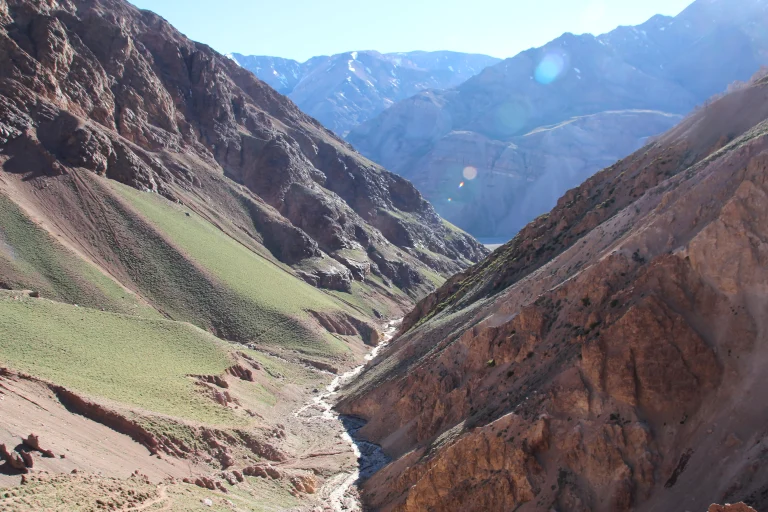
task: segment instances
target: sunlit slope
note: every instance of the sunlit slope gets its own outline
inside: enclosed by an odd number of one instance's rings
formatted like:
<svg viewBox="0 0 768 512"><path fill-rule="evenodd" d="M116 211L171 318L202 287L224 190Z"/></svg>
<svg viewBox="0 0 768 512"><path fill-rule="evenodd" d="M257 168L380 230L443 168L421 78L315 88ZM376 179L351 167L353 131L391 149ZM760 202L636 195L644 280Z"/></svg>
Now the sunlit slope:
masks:
<svg viewBox="0 0 768 512"><path fill-rule="evenodd" d="M214 324L225 338L291 346L313 352L321 352L326 338L305 326L309 318L306 311L330 311L346 309L346 306L329 295L303 282L287 270L251 250L184 206L173 203L155 194L143 192L109 181L108 186L143 218L183 260L177 268L165 261L156 263L165 267L165 273L175 274L175 280L182 288L184 296L210 305L221 313ZM192 267L197 279L185 281L186 267ZM339 350L328 345L327 350ZM155 260L164 257L158 254Z"/></svg>
<svg viewBox="0 0 768 512"><path fill-rule="evenodd" d="M49 298L69 303L104 309L108 311L159 318L160 314L142 302L95 266L85 261L61 244L31 220L7 197L0 193L0 287L5 288L34 290Z"/></svg>
<svg viewBox="0 0 768 512"><path fill-rule="evenodd" d="M335 297L304 282L287 267L269 257L269 252L255 240L242 236L233 225L215 223L195 213L201 210L174 203L156 194L139 191L95 176L79 174L70 186L63 182L41 197L22 196L17 189L7 189L0 196L0 288L38 290L44 298L119 313L188 322L227 340L246 343L251 342L293 349L316 356L335 358L348 352L345 344L318 327L309 312L343 312L363 317L369 313L355 303L353 296ZM79 255L58 241L64 232L69 243L82 251ZM24 204L44 221L33 221L18 204Z"/></svg>
<svg viewBox="0 0 768 512"><path fill-rule="evenodd" d="M228 409L221 407L195 390L195 385L188 375L219 375L233 364L229 345L190 324L118 314L41 299L34 299L18 292L1 292L0 300L0 362L5 366L32 374L97 399L107 399L126 406L196 421L229 422L234 418Z"/></svg>

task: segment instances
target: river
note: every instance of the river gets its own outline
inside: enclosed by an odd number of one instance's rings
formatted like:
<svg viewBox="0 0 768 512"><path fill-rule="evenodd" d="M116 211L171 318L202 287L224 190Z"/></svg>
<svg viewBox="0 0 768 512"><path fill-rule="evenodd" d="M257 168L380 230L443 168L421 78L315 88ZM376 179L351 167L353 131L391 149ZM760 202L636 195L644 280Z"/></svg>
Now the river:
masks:
<svg viewBox="0 0 768 512"><path fill-rule="evenodd" d="M393 338L402 320L396 320L386 324L381 342L365 357L365 363L343 374L339 375L327 386L326 391L313 398L310 402L295 412L294 416L303 420L319 420L335 422L343 429L342 437L350 446L357 458L355 471L339 473L329 480L324 487L324 505L335 512L353 512L362 510L356 487L357 482L368 478L390 461L378 445L362 440L356 434L366 423L358 418L338 415L333 409L335 398L340 388L358 376L363 370Z"/></svg>

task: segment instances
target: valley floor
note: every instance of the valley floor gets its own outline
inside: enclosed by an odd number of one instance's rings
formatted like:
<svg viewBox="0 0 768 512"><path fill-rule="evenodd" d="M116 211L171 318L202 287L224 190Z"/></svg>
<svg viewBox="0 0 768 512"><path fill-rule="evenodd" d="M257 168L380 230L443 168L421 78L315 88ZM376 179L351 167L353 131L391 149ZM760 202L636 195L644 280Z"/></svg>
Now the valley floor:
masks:
<svg viewBox="0 0 768 512"><path fill-rule="evenodd" d="M154 321L165 330L181 329L181 334L167 338L181 343L178 353L153 353L153 357L164 357L186 367L147 375L146 367L154 368L150 359L119 353L110 338L103 341L133 376L97 376L106 381L100 391L87 393L85 382L95 370L84 357L80 368L60 368L57 363L77 353L77 343L52 337L31 342L32 353L17 354L10 343L0 341L0 388L0 442L12 453L31 455L33 467L17 471L9 461L0 467L0 511L58 510L63 511L116 510L337 511L359 509L355 484L359 475L358 458L369 467L345 428L345 420L331 410L335 391L360 373L363 365L343 373L355 361L370 360L395 331L396 323L386 324L384 341L364 359L364 349L347 340L355 355L340 369L313 366L297 352L226 344L187 324L115 315L28 297L28 292L1 292L0 309L5 322L29 308L37 315L40 308L65 308L76 319L87 324L93 314L102 322L137 322L132 331ZM201 362L192 357L184 363L181 353L203 338L230 359L220 367L198 368L212 375L191 376ZM176 410L158 410L149 390L140 388L143 381L158 385L151 379L164 379L170 393L176 393ZM16 337L41 333L26 324L17 328ZM123 395L126 379L135 378L133 394ZM94 358L104 357L104 367L109 367L109 356L91 353ZM40 441L37 447L30 445L30 433ZM219 409L215 414L207 409L211 403ZM100 345L90 340L89 351ZM74 332L87 338L94 333ZM11 332L10 326L2 325L3 332ZM141 352L141 343L134 343L135 350ZM362 450L370 455L370 445Z"/></svg>

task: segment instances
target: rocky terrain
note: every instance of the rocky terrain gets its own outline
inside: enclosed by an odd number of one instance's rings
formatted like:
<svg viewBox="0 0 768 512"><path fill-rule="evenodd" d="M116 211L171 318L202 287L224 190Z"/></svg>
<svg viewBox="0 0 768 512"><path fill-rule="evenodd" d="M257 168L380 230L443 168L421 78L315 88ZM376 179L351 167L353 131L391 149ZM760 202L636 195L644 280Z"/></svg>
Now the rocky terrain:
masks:
<svg viewBox="0 0 768 512"><path fill-rule="evenodd" d="M368 161L284 97L230 59L184 37L160 17L119 0L0 1L0 405L13 414L0 414L0 507L4 510L89 510L127 506L187 510L213 505L247 508L260 501L274 508L324 506L335 477L356 465L341 424L309 424L293 416L338 374L361 363L388 319L398 318L450 275L480 260L488 252L467 234L442 220L409 182ZM26 441L36 435L42 449Z"/></svg>
<svg viewBox="0 0 768 512"><path fill-rule="evenodd" d="M275 57L230 54L231 58L279 92L288 96L305 112L339 135L344 137L353 128L377 115L393 104L428 89L444 89L456 86L479 73L488 66L498 63L500 59L487 56L446 51L434 52L412 52L383 54L373 51L354 51L336 55L314 57L303 63L294 60Z"/></svg>
<svg viewBox="0 0 768 512"><path fill-rule="evenodd" d="M676 17L657 16L637 27L622 27L601 36L565 34L542 47L529 50L488 68L455 88L442 91L425 91L396 104L351 132L346 138L366 156L412 181L447 220L479 237L511 237L531 220L555 206L558 197L600 169L640 148L651 138L676 125L683 116L715 94L723 93L731 82L747 80L761 65L768 64L768 44L763 31L768 19L768 4L763 0L698 0Z"/></svg>
<svg viewBox="0 0 768 512"><path fill-rule="evenodd" d="M36 8L24 2L2 2L4 58L0 64L2 99L0 114L4 170L28 190L41 190L45 181L68 183L84 171L149 191L229 221L251 239L267 248L278 261L303 268L301 275L318 286L348 290L351 280L362 280L373 273L406 290L430 285L420 270L426 268L445 275L482 256L483 252L471 238L445 226L430 206L410 184L359 157L353 150L248 72L203 45L187 40L154 13L137 11L117 2L114 13L100 3L62 3Z"/></svg>
<svg viewBox="0 0 768 512"><path fill-rule="evenodd" d="M369 421L359 435L382 446L393 461L365 483L363 498L371 509L387 511L462 510L654 511L659 510L706 510L713 503L746 503L709 510L762 510L768 507L768 409L760 396L768 372L765 324L768 190L768 77L761 73L753 81L712 102L639 151L600 172L559 199L553 211L537 219L481 263L452 278L406 317L400 333L345 394L338 410Z"/></svg>

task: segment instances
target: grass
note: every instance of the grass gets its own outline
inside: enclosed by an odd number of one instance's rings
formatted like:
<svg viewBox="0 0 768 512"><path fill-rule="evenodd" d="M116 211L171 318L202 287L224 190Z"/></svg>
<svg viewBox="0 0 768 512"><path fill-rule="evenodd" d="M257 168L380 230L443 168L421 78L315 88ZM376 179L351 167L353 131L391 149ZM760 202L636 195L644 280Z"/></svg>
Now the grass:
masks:
<svg viewBox="0 0 768 512"><path fill-rule="evenodd" d="M121 479L104 477L95 475L81 476L39 474L30 477L25 485L0 490L0 511L7 512L35 511L58 512L83 512L103 509L110 510L132 508L159 498L156 486L137 478ZM113 507L99 505L98 501L113 504ZM157 510L153 507L147 510Z"/></svg>
<svg viewBox="0 0 768 512"><path fill-rule="evenodd" d="M351 293L332 290L328 292L351 305L356 309L360 311L370 318L375 318L374 309L384 316L390 316L389 307L378 299L369 285L358 281L353 281ZM379 278L370 274L366 279ZM380 281L382 289L386 286Z"/></svg>
<svg viewBox="0 0 768 512"><path fill-rule="evenodd" d="M296 508L302 504L301 500L291 495L286 485L274 480L248 477L245 482L233 487L225 484L229 491L226 495L188 484L167 485L162 498L156 485L137 478L121 479L92 475L84 476L56 475L50 476L31 476L26 485L0 490L0 511L20 511L39 510L69 512L81 511L129 509L143 505L149 505L146 511L163 510L207 511L232 512L234 506L238 510L251 510L257 512L275 512ZM205 504L204 500L209 500L210 505Z"/></svg>
<svg viewBox="0 0 768 512"><path fill-rule="evenodd" d="M228 346L213 336L188 324L164 320L155 320L105 312L2 292L0 296L0 342L0 362L15 369L28 372L89 396L102 398L147 411L195 421L229 425L242 423L230 410L222 408L198 393L192 380L186 376L220 374L232 364Z"/></svg>
<svg viewBox="0 0 768 512"><path fill-rule="evenodd" d="M281 268L245 247L202 218L181 206L173 204L156 194L142 192L115 182L114 186L146 217L197 263L209 271L233 290L267 309L271 309L284 314L296 314L308 309L325 310L338 307L324 294L313 287L299 280Z"/></svg>
<svg viewBox="0 0 768 512"><path fill-rule="evenodd" d="M246 482L234 487L226 485L229 490L227 496L192 485L184 484L168 487L167 494L171 500L173 510L195 511L193 510L231 512L234 508L228 505L227 501L233 502L237 510L251 510L255 512L275 512L293 509L302 504L300 500L290 494L286 486L275 480L247 477ZM213 503L210 507L203 505L202 501L208 498Z"/></svg>
<svg viewBox="0 0 768 512"><path fill-rule="evenodd" d="M127 291L93 265L82 259L63 246L49 234L34 223L6 196L0 194L0 279L13 289L31 289L41 292L44 296L60 301L116 312L157 318L161 317L154 309L142 303L131 293Z"/></svg>
<svg viewBox="0 0 768 512"><path fill-rule="evenodd" d="M239 341L250 341L285 346L319 356L338 355L344 352L336 343L328 345L326 337L305 326L308 310L325 311L347 309L343 304L299 279L277 264L250 250L209 222L181 205L174 204L155 194L142 192L114 182L109 182L108 186L124 199L183 255L184 263L194 265L194 273L201 274L210 282L200 283L187 280L181 293L203 303L212 303L201 315L218 308L220 312L210 322L222 326L223 332L217 328L216 332L222 337ZM178 273L178 269L170 268L164 274ZM158 253L153 259L167 261ZM200 322L183 316L182 320ZM179 276L174 280L181 281L183 277Z"/></svg>

